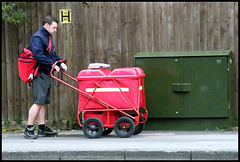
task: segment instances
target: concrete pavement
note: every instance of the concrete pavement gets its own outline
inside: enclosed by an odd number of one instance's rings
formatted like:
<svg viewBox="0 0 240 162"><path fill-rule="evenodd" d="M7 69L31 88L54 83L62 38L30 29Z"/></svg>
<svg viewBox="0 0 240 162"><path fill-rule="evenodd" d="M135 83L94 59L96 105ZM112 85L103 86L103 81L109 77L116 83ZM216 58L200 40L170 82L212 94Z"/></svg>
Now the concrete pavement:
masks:
<svg viewBox="0 0 240 162"><path fill-rule="evenodd" d="M223 132L219 131L144 131L138 135L134 135L128 138L120 138L113 132L109 135L94 139L90 139L84 135L82 130L76 130L72 131L58 131L59 135L56 137L44 137L33 140L28 140L23 137L23 133L3 132L2 135L2 160L238 160L238 132L236 131Z"/></svg>

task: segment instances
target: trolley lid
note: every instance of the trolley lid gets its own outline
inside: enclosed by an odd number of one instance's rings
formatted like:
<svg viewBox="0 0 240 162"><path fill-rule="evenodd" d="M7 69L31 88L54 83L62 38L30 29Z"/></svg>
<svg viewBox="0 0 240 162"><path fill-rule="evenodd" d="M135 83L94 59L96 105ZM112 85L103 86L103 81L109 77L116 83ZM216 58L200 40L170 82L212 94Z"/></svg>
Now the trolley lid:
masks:
<svg viewBox="0 0 240 162"><path fill-rule="evenodd" d="M126 67L124 68L118 68L113 70L107 77L108 79L119 78L141 78L145 77L145 75L143 71L140 67Z"/></svg>
<svg viewBox="0 0 240 162"><path fill-rule="evenodd" d="M101 79L105 79L130 78L141 78L145 77L145 75L143 71L140 67L133 67L117 68L112 71L106 68L110 66L109 64L97 63L90 63L88 69L82 70L78 73L77 80L82 80Z"/></svg>
<svg viewBox="0 0 240 162"><path fill-rule="evenodd" d="M106 79L109 73L110 75L111 71L110 70L105 68L106 69L88 69L82 70L78 73L77 80L84 80L99 79Z"/></svg>

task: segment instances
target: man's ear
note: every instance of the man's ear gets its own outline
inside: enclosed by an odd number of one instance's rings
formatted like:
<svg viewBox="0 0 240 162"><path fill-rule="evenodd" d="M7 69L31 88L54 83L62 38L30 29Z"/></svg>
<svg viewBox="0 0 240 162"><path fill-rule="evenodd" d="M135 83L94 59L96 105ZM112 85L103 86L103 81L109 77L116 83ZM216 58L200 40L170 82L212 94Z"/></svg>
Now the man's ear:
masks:
<svg viewBox="0 0 240 162"><path fill-rule="evenodd" d="M47 23L46 24L45 22L44 27L48 29L50 25Z"/></svg>

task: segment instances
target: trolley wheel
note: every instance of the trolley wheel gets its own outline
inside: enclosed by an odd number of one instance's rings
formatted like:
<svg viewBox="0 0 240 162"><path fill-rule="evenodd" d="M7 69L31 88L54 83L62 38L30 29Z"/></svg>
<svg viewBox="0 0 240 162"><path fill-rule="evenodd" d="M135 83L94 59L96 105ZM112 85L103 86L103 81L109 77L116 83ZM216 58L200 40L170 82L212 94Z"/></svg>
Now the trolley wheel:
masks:
<svg viewBox="0 0 240 162"><path fill-rule="evenodd" d="M133 134L134 135L136 135L142 132L145 126L145 123L139 123L136 127L135 125L135 130ZM139 120L140 122L144 121L144 119L140 114L140 119Z"/></svg>
<svg viewBox="0 0 240 162"><path fill-rule="evenodd" d="M86 120L83 125L83 131L86 136L90 138L97 138L101 136L103 132L103 125L101 121L102 120L100 120L97 118L90 118Z"/></svg>
<svg viewBox="0 0 240 162"><path fill-rule="evenodd" d="M104 136L105 135L109 135L113 130L113 128L107 128L105 126L102 134Z"/></svg>
<svg viewBox="0 0 240 162"><path fill-rule="evenodd" d="M131 136L132 135L133 135L135 129L135 125L132 119L128 117L124 116L119 118L118 118L114 124L114 130L117 135L122 138L126 138Z"/></svg>

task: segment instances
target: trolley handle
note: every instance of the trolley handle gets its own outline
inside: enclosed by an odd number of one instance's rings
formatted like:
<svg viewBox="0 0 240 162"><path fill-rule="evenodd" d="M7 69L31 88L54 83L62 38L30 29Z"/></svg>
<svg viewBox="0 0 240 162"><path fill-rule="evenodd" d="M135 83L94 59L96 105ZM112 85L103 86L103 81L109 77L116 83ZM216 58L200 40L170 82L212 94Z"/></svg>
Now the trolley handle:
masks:
<svg viewBox="0 0 240 162"><path fill-rule="evenodd" d="M55 66L58 65L63 62L65 63L68 61L64 60L59 60L61 61L56 61L52 66L52 68L50 72L50 76L60 82L64 83L65 85L65 82L64 82L60 79L56 77L53 75L53 71L55 70ZM61 70L62 74L75 81L78 82L78 80L67 74L66 74L64 70L60 67L60 72Z"/></svg>
<svg viewBox="0 0 240 162"><path fill-rule="evenodd" d="M61 63L65 63L66 65L67 61L68 60L63 59L63 60L56 61L52 66L52 68L50 72L50 75L55 69L55 67L56 65L60 67L60 70L63 70L62 66L61 68Z"/></svg>

